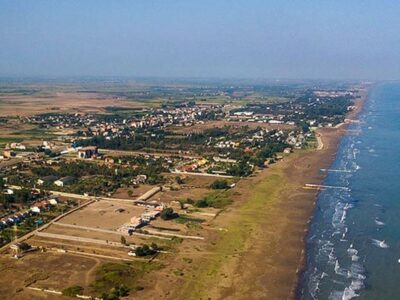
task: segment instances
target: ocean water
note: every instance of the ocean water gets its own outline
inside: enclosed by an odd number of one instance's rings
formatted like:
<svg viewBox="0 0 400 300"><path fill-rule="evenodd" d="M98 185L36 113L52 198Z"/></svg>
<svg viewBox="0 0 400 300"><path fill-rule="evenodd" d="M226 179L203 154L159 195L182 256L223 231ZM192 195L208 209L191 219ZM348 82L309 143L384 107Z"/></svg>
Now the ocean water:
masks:
<svg viewBox="0 0 400 300"><path fill-rule="evenodd" d="M339 189L331 189L321 192L318 199L314 216L311 222L307 239L307 266L301 282L301 299L400 299L400 93L400 83L386 83L378 85L372 89L359 118L363 123L350 125L349 132L342 140L335 160L325 179L325 184L349 188L349 190Z"/></svg>

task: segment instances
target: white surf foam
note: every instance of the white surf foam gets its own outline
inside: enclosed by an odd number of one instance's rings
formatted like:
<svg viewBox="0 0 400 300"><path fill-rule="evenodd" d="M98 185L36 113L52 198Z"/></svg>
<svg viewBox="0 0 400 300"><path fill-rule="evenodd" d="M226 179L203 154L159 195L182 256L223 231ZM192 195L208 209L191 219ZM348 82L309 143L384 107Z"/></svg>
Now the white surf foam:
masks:
<svg viewBox="0 0 400 300"><path fill-rule="evenodd" d="M372 239L372 243L376 246L380 248L387 248L389 247L384 240L380 241L382 240Z"/></svg>

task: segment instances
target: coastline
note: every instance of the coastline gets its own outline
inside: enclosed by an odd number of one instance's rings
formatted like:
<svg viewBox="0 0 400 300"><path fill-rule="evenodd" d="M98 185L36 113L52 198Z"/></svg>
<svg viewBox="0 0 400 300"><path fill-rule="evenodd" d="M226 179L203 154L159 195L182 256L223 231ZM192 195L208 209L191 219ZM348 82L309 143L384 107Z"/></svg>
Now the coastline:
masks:
<svg viewBox="0 0 400 300"><path fill-rule="evenodd" d="M343 136L346 134L348 126L357 120L359 115L361 114L363 110L371 89L373 88L373 85L364 87L359 99L355 104L355 108L347 114L345 122L339 124L334 128L338 131L337 135L338 140L337 140L335 148L335 154L332 160L330 161L329 166L333 163L336 158L336 153L341 141ZM304 242L302 256L300 265L299 265L297 281L292 298L295 299L299 299L303 296L302 291L304 280L303 276L307 266L306 245L306 239L308 232L308 225L304 237ZM318 201L318 193L315 198L313 213L310 216L307 224L311 223L314 216L314 210L316 206L316 202ZM319 185L323 183L324 179L319 183Z"/></svg>
<svg viewBox="0 0 400 300"><path fill-rule="evenodd" d="M145 298L184 299L242 299L244 294L249 299L293 299L298 297L301 276L306 264L305 241L309 224L313 216L318 194L317 190L303 189L306 183L321 184L325 178L319 170L330 167L336 157L336 153L342 137L346 132L349 121L336 128L322 128L317 130L323 144L319 149L297 151L253 177L242 179L238 184L232 197L234 202L216 218L208 231L207 244L190 245L183 242L182 249L169 263L167 268L152 276L152 290L146 288L143 292L139 292L137 296ZM360 100L356 101L356 108L347 114L347 119L354 121L362 109L369 90L365 90ZM170 276L170 272L190 257L190 267L180 270L181 276Z"/></svg>

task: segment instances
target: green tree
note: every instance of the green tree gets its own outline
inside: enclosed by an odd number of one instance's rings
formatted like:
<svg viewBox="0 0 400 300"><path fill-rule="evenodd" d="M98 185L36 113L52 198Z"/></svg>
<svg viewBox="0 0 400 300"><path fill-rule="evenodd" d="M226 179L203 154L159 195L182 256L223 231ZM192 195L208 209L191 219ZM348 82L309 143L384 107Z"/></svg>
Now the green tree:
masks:
<svg viewBox="0 0 400 300"><path fill-rule="evenodd" d="M225 189L229 188L228 182L225 180L218 180L214 181L211 185L211 188L214 189Z"/></svg>
<svg viewBox="0 0 400 300"><path fill-rule="evenodd" d="M176 213L174 213L173 209L169 207L166 208L161 212L160 217L164 220L168 220L172 219L176 217Z"/></svg>

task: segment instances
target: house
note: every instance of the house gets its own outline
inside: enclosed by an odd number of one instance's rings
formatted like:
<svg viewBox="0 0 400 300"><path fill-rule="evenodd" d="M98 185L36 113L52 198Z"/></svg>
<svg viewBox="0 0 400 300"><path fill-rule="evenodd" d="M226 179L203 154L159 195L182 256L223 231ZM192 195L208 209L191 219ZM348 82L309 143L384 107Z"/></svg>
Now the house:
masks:
<svg viewBox="0 0 400 300"><path fill-rule="evenodd" d="M78 158L83 159L92 158L92 157L97 155L98 153L98 147L94 146L87 146L89 147L84 147L80 149L78 149Z"/></svg>
<svg viewBox="0 0 400 300"><path fill-rule="evenodd" d="M136 176L136 182L140 184L144 184L145 183L147 179L147 175L141 174L140 174Z"/></svg>
<svg viewBox="0 0 400 300"><path fill-rule="evenodd" d="M40 213L40 212L45 210L48 209L49 205L49 202L46 200L45 200L38 202L31 206L30 210L34 213Z"/></svg>
<svg viewBox="0 0 400 300"><path fill-rule="evenodd" d="M288 154L290 154L292 151L292 149L288 147L289 148L285 148L283 152L283 153Z"/></svg>
<svg viewBox="0 0 400 300"><path fill-rule="evenodd" d="M56 199L49 199L49 203L52 205L57 205L58 203Z"/></svg>
<svg viewBox="0 0 400 300"><path fill-rule="evenodd" d="M10 195L14 194L14 191L13 190L8 188L9 189L6 189L4 193L8 195Z"/></svg>
<svg viewBox="0 0 400 300"><path fill-rule="evenodd" d="M134 229L135 229L142 225L143 223L142 219L139 217L132 217L130 221L129 227L133 228Z"/></svg>
<svg viewBox="0 0 400 300"><path fill-rule="evenodd" d="M11 149L26 150L26 146L19 143L11 143L10 146Z"/></svg>
<svg viewBox="0 0 400 300"><path fill-rule="evenodd" d="M16 152L11 150L4 150L3 154L4 158L9 158L14 157L16 156Z"/></svg>
<svg viewBox="0 0 400 300"><path fill-rule="evenodd" d="M154 210L146 212L141 215L142 220L146 222L149 222L154 219L158 216L160 215L160 211L156 210Z"/></svg>
<svg viewBox="0 0 400 300"><path fill-rule="evenodd" d="M60 187L62 187L66 185L71 184L75 179L74 177L70 176L65 176L67 177L63 177L58 180L54 181L54 184Z"/></svg>
<svg viewBox="0 0 400 300"><path fill-rule="evenodd" d="M43 149L52 149L54 147L54 143L46 141L43 141L42 146L43 144Z"/></svg>
<svg viewBox="0 0 400 300"><path fill-rule="evenodd" d="M50 175L48 176L46 176L37 180L37 184L39 185L48 184L55 182L58 178L56 176Z"/></svg>
<svg viewBox="0 0 400 300"><path fill-rule="evenodd" d="M106 157L105 159L105 163L108 164L114 164L115 162L113 158L111 157Z"/></svg>
<svg viewBox="0 0 400 300"><path fill-rule="evenodd" d="M32 208L31 206L31 211L35 213L40 213L41 211L39 207L37 206L33 206Z"/></svg>

